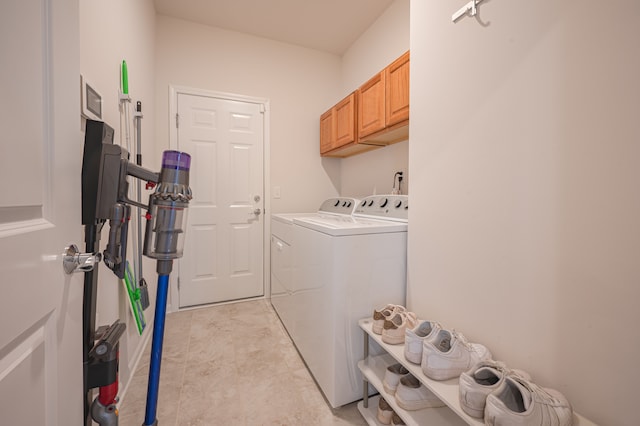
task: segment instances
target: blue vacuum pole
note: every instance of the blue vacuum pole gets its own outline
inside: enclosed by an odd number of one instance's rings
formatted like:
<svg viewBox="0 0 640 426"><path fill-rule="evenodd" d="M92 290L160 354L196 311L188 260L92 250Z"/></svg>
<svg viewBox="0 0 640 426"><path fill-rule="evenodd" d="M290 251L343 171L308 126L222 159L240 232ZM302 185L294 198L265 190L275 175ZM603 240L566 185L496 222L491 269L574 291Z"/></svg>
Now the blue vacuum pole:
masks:
<svg viewBox="0 0 640 426"><path fill-rule="evenodd" d="M144 426L157 424L157 406L162 355L167 296L168 292L169 275L158 275L158 284L152 344L147 397Z"/></svg>
<svg viewBox="0 0 640 426"><path fill-rule="evenodd" d="M158 285L156 303L146 405L144 426L154 426L158 425L157 414L157 408L163 343L169 276L172 270L173 260L182 257L188 204L192 197L191 190L188 185L190 164L191 157L186 153L175 151L165 151L163 156L162 167L158 184L154 193L150 197L149 210L147 214L146 235L144 247L144 254L157 260Z"/></svg>

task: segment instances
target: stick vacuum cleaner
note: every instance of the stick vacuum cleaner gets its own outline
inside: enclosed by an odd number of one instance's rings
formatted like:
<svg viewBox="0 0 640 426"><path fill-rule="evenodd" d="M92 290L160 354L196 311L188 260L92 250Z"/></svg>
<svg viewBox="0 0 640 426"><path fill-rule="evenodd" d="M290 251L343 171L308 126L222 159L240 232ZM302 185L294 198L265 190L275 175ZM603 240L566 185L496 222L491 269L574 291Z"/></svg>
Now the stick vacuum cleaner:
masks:
<svg viewBox="0 0 640 426"><path fill-rule="evenodd" d="M192 197L189 182L190 156L185 153L174 151L165 151L163 158L159 182L154 193L150 196L149 211L147 215L146 235L143 254L157 260L158 283L151 354L146 408L143 426L158 425L156 416L161 363L169 276L172 270L173 260L182 257L187 216L186 211L189 201Z"/></svg>
<svg viewBox="0 0 640 426"><path fill-rule="evenodd" d="M127 235L127 225L130 218L130 206L137 206L147 210L144 255L157 260L158 286L155 314L146 411L144 425L157 425L156 414L169 277L172 270L173 260L182 257L187 216L187 208L192 195L189 185L190 154L177 151L164 151L160 173L155 173L129 161L129 153L121 146L112 144L113 130L103 122L87 120L83 166L83 222L86 226L87 251L95 258L103 258L107 266L121 279L125 278ZM125 329L125 325L119 321L94 331L97 279L97 271L92 268L85 271L85 288L83 314L84 346L84 365L85 425L90 424L91 418L102 426L118 426L118 413L115 407L118 388L118 342ZM128 175L146 181L149 188L155 186L155 192L150 196L148 206L128 198ZM108 219L110 229L108 244L103 256L99 256L99 241L100 231ZM92 388L99 388L100 395L90 404Z"/></svg>

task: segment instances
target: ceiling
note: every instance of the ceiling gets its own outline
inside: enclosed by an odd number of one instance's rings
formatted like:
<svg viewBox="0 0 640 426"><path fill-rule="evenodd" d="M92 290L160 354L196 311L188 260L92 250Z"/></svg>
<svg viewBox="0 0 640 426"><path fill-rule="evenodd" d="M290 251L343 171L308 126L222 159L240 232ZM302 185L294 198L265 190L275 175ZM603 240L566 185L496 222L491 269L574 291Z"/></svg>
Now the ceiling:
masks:
<svg viewBox="0 0 640 426"><path fill-rule="evenodd" d="M339 55L343 54L354 41L392 4L395 0L154 0L156 13L220 28L249 34L282 42L294 44Z"/></svg>

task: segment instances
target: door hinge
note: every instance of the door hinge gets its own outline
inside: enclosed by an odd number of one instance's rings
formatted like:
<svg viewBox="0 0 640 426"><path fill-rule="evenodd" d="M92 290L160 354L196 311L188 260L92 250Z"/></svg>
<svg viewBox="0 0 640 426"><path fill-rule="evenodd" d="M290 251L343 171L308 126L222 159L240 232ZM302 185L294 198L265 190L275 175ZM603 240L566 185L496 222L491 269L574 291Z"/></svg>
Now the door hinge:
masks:
<svg viewBox="0 0 640 426"><path fill-rule="evenodd" d="M180 277L178 277L177 280L177 286L178 290L180 290L181 284Z"/></svg>
<svg viewBox="0 0 640 426"><path fill-rule="evenodd" d="M180 114L176 113L176 128L179 128L179 115Z"/></svg>

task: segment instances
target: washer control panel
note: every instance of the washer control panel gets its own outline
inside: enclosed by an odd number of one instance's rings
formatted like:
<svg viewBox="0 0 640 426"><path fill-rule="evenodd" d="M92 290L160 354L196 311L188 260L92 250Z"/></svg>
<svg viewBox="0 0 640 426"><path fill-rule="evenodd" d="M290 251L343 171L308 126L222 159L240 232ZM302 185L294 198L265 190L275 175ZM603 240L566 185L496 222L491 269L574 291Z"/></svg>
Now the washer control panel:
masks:
<svg viewBox="0 0 640 426"><path fill-rule="evenodd" d="M328 213L350 215L354 212L354 209L358 206L359 200L354 198L345 197L329 198L323 202L318 211Z"/></svg>
<svg viewBox="0 0 640 426"><path fill-rule="evenodd" d="M353 214L356 216L378 218L391 220L408 221L408 195L375 195L366 197L359 202Z"/></svg>

